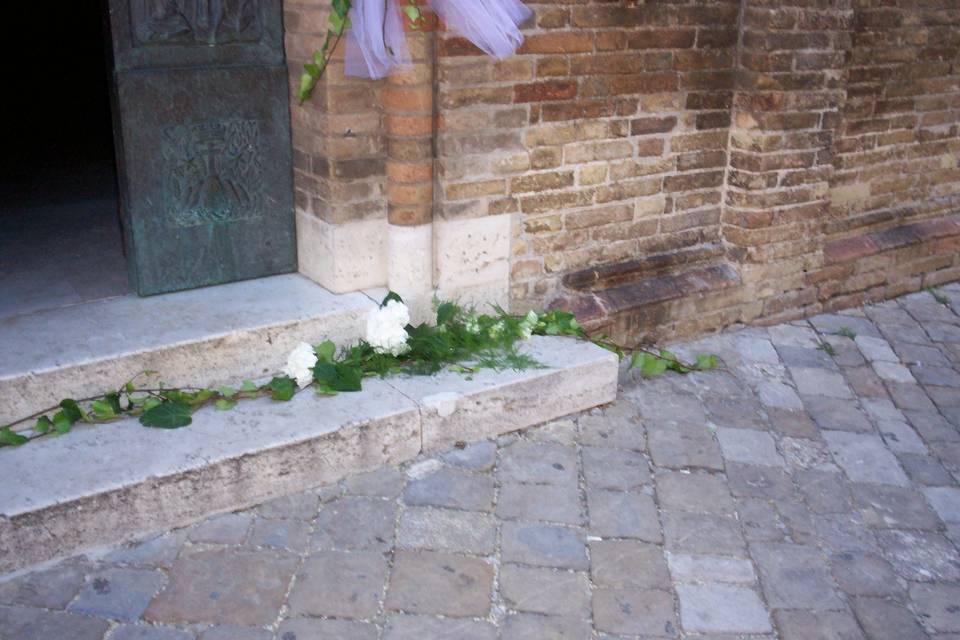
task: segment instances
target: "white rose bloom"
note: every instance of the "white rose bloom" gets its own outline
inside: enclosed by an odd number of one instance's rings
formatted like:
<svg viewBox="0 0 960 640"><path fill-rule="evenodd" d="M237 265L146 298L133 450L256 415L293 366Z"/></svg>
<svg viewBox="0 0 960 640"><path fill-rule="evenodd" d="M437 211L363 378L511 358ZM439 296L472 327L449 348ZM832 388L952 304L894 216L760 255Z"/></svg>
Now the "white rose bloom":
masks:
<svg viewBox="0 0 960 640"><path fill-rule="evenodd" d="M529 340L531 337L534 329L539 321L539 317L535 311L531 310L521 321L520 328L521 333L524 340Z"/></svg>
<svg viewBox="0 0 960 640"><path fill-rule="evenodd" d="M409 311L406 305L395 300L389 300L385 306L371 311L367 318L366 339L376 352L398 356L406 352L410 348L407 343L408 335L405 328L409 321Z"/></svg>
<svg viewBox="0 0 960 640"><path fill-rule="evenodd" d="M302 342L289 354L286 366L283 371L284 374L294 379L297 383L298 387L303 388L309 385L313 379L313 375L312 368L317 364L317 357L313 347L309 343Z"/></svg>

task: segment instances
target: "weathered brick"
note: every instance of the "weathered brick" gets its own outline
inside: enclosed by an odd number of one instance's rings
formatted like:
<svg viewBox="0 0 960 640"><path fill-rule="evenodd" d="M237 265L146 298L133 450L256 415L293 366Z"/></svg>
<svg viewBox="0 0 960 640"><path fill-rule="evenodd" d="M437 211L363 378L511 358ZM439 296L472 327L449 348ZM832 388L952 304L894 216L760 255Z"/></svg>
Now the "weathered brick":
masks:
<svg viewBox="0 0 960 640"><path fill-rule="evenodd" d="M516 85L514 87L514 101L518 103L527 102L534 102L569 99L577 95L577 83L568 81L546 81L542 82Z"/></svg>
<svg viewBox="0 0 960 640"><path fill-rule="evenodd" d="M428 221L433 208L451 218L522 212L511 239L513 304L539 307L564 291L561 276L572 269L633 260L652 253L675 256L708 242L723 246L722 259L737 267L752 295L706 288L707 295L653 312L605 320L604 329L678 331L758 317L781 318L820 306L838 308L948 280L959 271L960 221L946 214L960 207L959 69L954 63L960 20L937 3L901 3L749 0L708 3L577 1L532 3L536 15L519 55L497 62L466 41L442 30L436 33L436 69L429 69L431 33L409 35L416 68L378 83L345 76L341 46L311 101L291 108L296 209L334 224L385 215ZM290 2L285 12L292 83L326 30L325 12ZM428 185L439 185L435 202Z"/></svg>

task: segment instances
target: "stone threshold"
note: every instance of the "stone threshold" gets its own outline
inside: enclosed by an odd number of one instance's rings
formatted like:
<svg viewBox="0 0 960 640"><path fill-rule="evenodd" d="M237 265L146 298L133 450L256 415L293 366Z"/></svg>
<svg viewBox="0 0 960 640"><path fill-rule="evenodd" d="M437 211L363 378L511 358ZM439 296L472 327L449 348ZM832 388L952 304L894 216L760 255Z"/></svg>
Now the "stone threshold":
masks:
<svg viewBox="0 0 960 640"><path fill-rule="evenodd" d="M104 393L143 371L155 369L169 386L231 383L270 375L281 369L288 353L298 341L318 342L328 338L342 345L362 336L366 315L377 303L362 292L336 295L296 273L144 298L131 295L0 319L0 426L71 397L79 398Z"/></svg>
<svg viewBox="0 0 960 640"><path fill-rule="evenodd" d="M21 447L0 449L0 466L7 481L0 484L0 572L6 572L96 546L119 543L156 531L187 525L212 514L246 508L281 495L335 482L343 476L405 461L424 453L513 431L615 400L618 368L616 356L590 343L560 337L534 337L522 348L546 367L522 371L481 371L469 378L448 371L429 377L398 376L364 381L364 391L322 398L307 390L285 404L265 398L244 402L226 413L206 408L195 414L192 426L176 430L147 429L131 419L95 426L82 425L66 436L51 436Z"/></svg>

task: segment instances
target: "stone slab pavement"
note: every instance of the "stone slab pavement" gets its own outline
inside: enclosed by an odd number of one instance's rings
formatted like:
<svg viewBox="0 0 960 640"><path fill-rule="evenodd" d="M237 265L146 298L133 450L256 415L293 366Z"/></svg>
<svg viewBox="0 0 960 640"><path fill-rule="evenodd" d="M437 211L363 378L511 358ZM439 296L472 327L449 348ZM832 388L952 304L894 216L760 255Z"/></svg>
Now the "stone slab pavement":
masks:
<svg viewBox="0 0 960 640"><path fill-rule="evenodd" d="M11 640L417 640L435 638L475 640L660 638L822 640L960 640L960 285L949 285L934 295L924 292L868 307L765 328L744 328L673 347L679 354L718 353L726 364L723 371L643 380L624 370L617 403L519 432L347 479L131 544L98 551L0 578L0 637Z"/></svg>

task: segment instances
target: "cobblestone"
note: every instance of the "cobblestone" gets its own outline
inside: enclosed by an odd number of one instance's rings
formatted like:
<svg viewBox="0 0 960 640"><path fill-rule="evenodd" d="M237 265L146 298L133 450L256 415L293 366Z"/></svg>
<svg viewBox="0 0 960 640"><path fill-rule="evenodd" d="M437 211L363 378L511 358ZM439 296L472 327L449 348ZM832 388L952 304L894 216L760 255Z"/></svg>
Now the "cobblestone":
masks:
<svg viewBox="0 0 960 640"><path fill-rule="evenodd" d="M584 535L576 530L560 526L540 523L518 522L505 522L501 529L502 542L501 553L503 561L513 561L533 565L584 570L589 567L586 550Z"/></svg>
<svg viewBox="0 0 960 640"><path fill-rule="evenodd" d="M676 587L679 597L682 627L685 631L693 633L766 633L772 631L768 613L760 599L754 591L743 587L721 584L706 584L702 585L680 585Z"/></svg>
<svg viewBox="0 0 960 640"><path fill-rule="evenodd" d="M608 640L670 638L697 640L958 640L960 634L960 316L920 294L862 309L768 328L749 328L670 348L679 353L718 352L728 371L644 380L634 372L624 376L616 403L521 432L436 453L399 467L385 467L324 487L312 487L237 513L213 516L198 524L0 579L0 638L15 640L433 640ZM857 333L853 340L835 334L844 326ZM832 355L816 347L824 341L834 346Z"/></svg>
<svg viewBox="0 0 960 640"><path fill-rule="evenodd" d="M91 573L75 600L68 606L68 610L77 613L124 621L135 621L143 614L155 594L162 588L166 581L163 574L156 570L138 570L119 568L109 568Z"/></svg>
<svg viewBox="0 0 960 640"><path fill-rule="evenodd" d="M409 548L419 548L484 555L493 554L496 536L496 523L494 517L486 513L417 507L410 507L403 512L397 531L397 546Z"/></svg>
<svg viewBox="0 0 960 640"><path fill-rule="evenodd" d="M591 575L594 583L601 586L670 589L670 576L661 546L629 540L602 540L590 543L591 567Z"/></svg>
<svg viewBox="0 0 960 640"><path fill-rule="evenodd" d="M493 568L489 564L478 558L428 551L401 551L396 555L385 604L389 610L428 614L440 614L450 616L485 616L490 608L490 596Z"/></svg>
<svg viewBox="0 0 960 640"><path fill-rule="evenodd" d="M509 609L519 611L564 616L571 616L581 619L590 618L590 585L586 574L581 573L506 564L501 567L499 579L501 592L504 602Z"/></svg>

